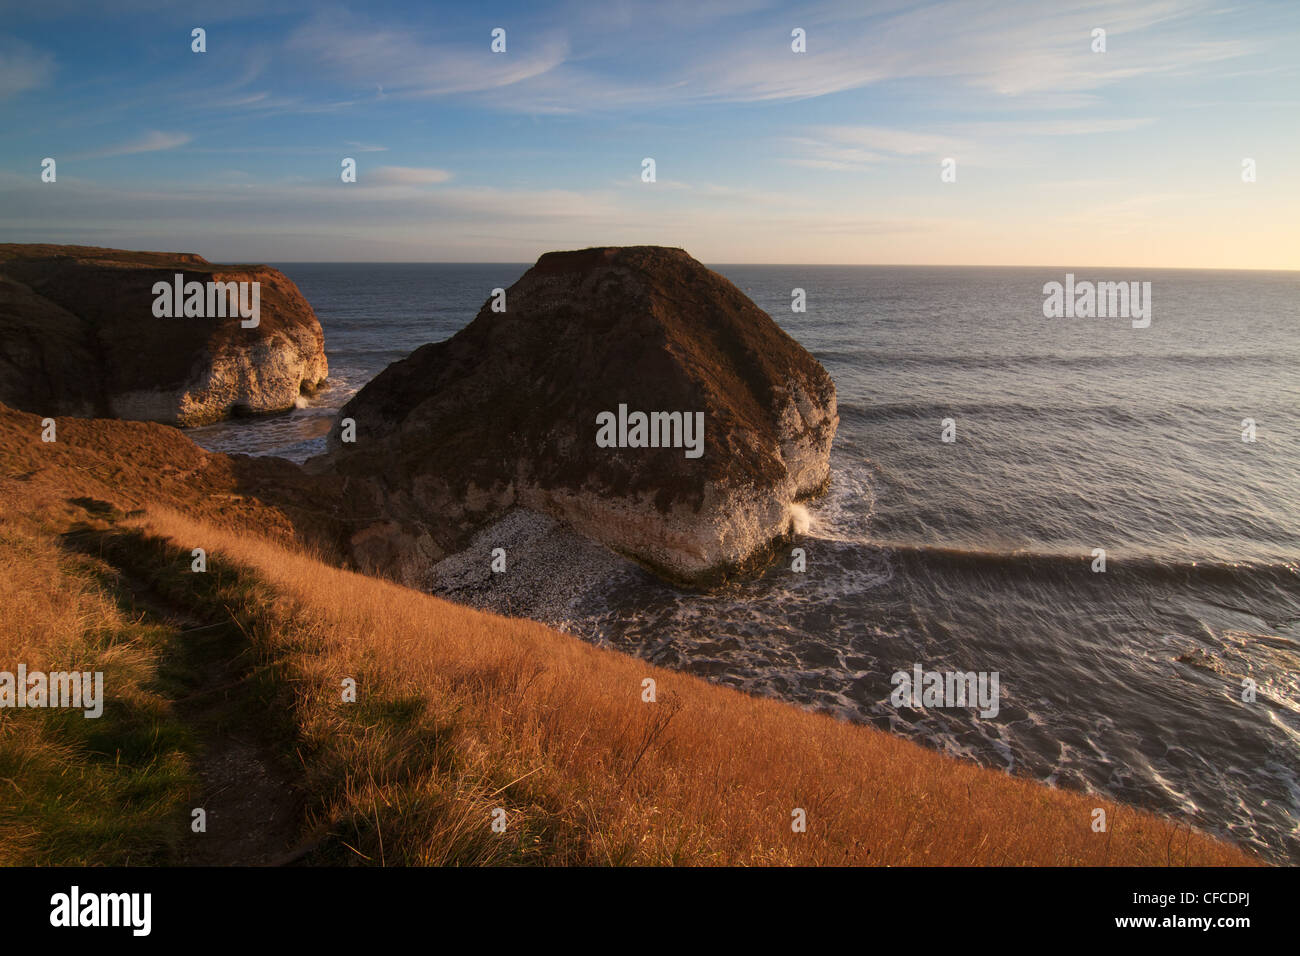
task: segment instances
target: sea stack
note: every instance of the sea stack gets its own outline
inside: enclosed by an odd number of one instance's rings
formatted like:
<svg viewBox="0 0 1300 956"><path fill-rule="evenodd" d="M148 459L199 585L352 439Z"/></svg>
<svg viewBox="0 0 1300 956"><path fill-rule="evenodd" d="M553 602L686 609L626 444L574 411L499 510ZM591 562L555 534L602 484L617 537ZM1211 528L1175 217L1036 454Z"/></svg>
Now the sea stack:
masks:
<svg viewBox="0 0 1300 956"><path fill-rule="evenodd" d="M641 246L547 253L502 295L492 295L469 326L448 340L425 346L385 370L345 406L329 439L329 451L310 466L376 485L386 519L358 532L354 544L360 565L412 579L420 566L462 549L474 531L514 507L544 512L672 580L702 584L752 563L792 531L793 503L822 491L829 479L829 449L838 423L834 384L823 367L734 285L678 248Z"/></svg>
<svg viewBox="0 0 1300 956"><path fill-rule="evenodd" d="M193 254L142 252L79 246L0 244L0 401L32 413L146 420L181 426L208 424L231 415L269 413L293 408L299 396L319 388L328 376L322 331L317 317L294 283L277 270L260 265L215 265Z"/></svg>

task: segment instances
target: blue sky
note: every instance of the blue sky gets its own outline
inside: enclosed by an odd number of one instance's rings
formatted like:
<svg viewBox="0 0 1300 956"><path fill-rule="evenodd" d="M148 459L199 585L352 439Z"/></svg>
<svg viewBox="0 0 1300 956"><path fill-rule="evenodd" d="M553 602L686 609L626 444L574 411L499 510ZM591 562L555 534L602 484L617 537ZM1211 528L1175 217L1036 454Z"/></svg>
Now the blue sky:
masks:
<svg viewBox="0 0 1300 956"><path fill-rule="evenodd" d="M863 2L767 3L754 0L557 3L152 3L4 3L0 14L0 238L198 252L215 261L530 261L549 249L642 242L681 246L706 262L1026 264L1300 269L1300 2ZM357 161L357 183L340 182L343 158ZM206 29L207 53L191 52L193 27ZM41 182L43 158L57 160L57 182ZM491 52L491 30L506 29L506 53ZM791 51L793 29L805 30L807 53ZM956 182L941 181L941 162L955 159ZM656 182L641 181L645 157L656 162ZM1242 161L1255 160L1256 182L1242 182ZM1106 52L1092 51L1097 28L1106 30Z"/></svg>

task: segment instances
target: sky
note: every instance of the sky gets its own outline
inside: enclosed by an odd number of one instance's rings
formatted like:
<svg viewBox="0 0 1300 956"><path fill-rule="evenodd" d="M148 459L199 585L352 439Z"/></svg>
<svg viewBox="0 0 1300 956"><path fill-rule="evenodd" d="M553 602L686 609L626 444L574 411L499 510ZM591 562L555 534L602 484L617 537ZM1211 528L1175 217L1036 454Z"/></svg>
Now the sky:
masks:
<svg viewBox="0 0 1300 956"><path fill-rule="evenodd" d="M332 3L247 0L195 3L0 2L0 241L69 243L198 253L213 261L533 261L546 250L643 243L680 246L704 262L1100 266L1300 270L1300 2L1078 2L1043 0L770 3L757 0L600 0L596 2ZM355 160L356 182L342 181L345 159ZM206 52L194 52L193 29L204 29ZM505 52L491 49L496 29L504 30ZM55 160L53 183L42 180L46 158Z"/></svg>

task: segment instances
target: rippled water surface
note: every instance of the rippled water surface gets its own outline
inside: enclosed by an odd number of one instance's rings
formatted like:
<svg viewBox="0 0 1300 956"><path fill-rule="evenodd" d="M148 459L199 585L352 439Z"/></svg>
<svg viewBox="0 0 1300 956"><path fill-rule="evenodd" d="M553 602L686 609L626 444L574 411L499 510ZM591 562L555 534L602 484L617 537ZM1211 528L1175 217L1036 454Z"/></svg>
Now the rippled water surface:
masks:
<svg viewBox="0 0 1300 956"><path fill-rule="evenodd" d="M1065 269L719 266L725 274L819 358L837 382L841 415L830 492L812 505L804 574L779 564L757 579L709 595L676 591L618 563L559 622L588 638L723 682L886 727L991 766L1140 804L1228 836L1278 861L1300 862L1300 281L1296 274L1073 269L1080 280L1152 282L1151 327L1135 330L1126 319L1044 319L1042 285L1064 279ZM332 385L302 410L274 418L222 424L191 433L205 447L303 459L323 448L323 432L338 406L386 364L467 324L495 286L509 286L525 265L288 265L282 266L316 308L325 330ZM997 717L982 719L971 709L896 709L889 704L891 674L917 663L927 670L999 671L1002 702ZM807 313L790 312L794 287L807 290ZM955 422L956 442L940 441L943 419ZM1243 419L1255 421L1256 442L1242 442ZM1254 703L1240 700L1247 677L1258 686ZM1091 570L1097 548L1106 550L1106 573Z"/></svg>

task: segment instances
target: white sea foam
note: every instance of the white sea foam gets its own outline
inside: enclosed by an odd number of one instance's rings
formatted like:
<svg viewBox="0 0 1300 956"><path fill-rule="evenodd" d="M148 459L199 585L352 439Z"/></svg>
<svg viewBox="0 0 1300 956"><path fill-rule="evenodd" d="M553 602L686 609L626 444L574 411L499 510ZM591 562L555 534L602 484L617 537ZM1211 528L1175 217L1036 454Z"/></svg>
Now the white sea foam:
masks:
<svg viewBox="0 0 1300 956"><path fill-rule="evenodd" d="M790 512L794 533L801 535L806 535L809 531L811 523L811 518L808 509L801 504L795 503L790 504Z"/></svg>

